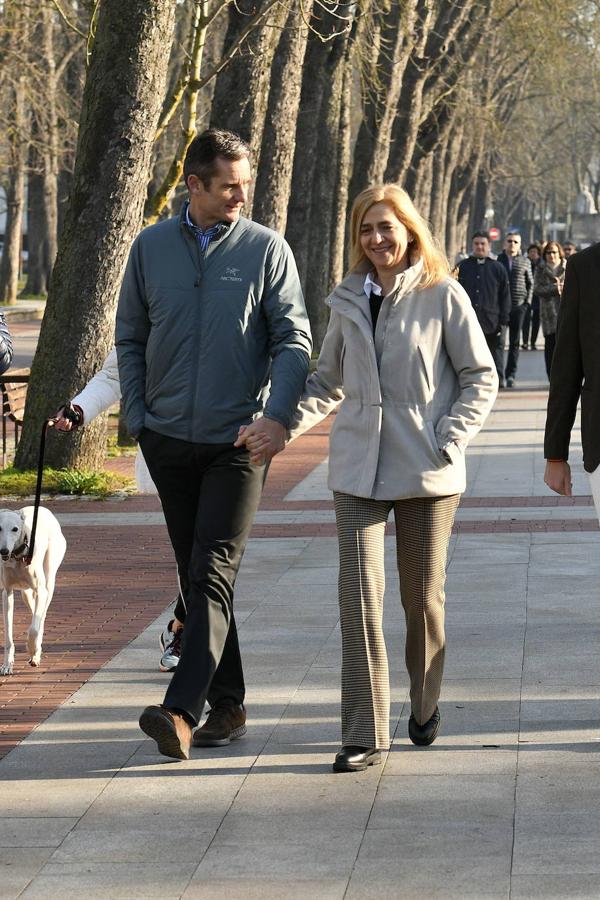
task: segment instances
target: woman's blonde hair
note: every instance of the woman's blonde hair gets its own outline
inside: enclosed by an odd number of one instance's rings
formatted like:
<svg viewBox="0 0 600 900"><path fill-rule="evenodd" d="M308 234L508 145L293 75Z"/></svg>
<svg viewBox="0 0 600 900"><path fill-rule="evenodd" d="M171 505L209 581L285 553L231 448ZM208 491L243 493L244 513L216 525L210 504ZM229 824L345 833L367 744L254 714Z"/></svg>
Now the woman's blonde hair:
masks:
<svg viewBox="0 0 600 900"><path fill-rule="evenodd" d="M409 252L413 265L419 257L423 262L423 273L419 286L423 288L430 287L440 282L449 275L450 269L448 261L432 235L426 222L418 212L406 191L394 183L372 185L358 194L354 201L351 214L350 257L349 266L351 272L361 268L367 259L360 242L360 230L365 214L375 203L386 202L392 207L397 217L406 228L413 240L409 247Z"/></svg>

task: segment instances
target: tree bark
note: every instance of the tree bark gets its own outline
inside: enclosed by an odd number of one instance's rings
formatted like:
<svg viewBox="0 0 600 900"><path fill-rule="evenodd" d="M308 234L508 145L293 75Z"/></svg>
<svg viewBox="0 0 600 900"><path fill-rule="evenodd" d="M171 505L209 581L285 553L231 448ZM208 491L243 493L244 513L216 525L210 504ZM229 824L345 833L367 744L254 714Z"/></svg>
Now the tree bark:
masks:
<svg viewBox="0 0 600 900"><path fill-rule="evenodd" d="M342 280L347 264L347 235L348 217L342 213L349 207L349 189L351 169L352 95L354 75L351 54L347 60L342 91L338 140L337 178L333 193L334 203L332 214L332 225L329 280L330 288Z"/></svg>
<svg viewBox="0 0 600 900"><path fill-rule="evenodd" d="M418 0L415 16L415 36L414 45L406 67L398 108L392 131L392 143L386 171L386 180L401 182L405 180L411 164L416 173L420 162L414 159L415 149L419 143L421 125L433 105L433 101L446 92L449 78L455 73L457 64L455 57L460 56L468 46L468 27L475 17L475 6L460 0L440 0L433 6L429 0ZM409 193L416 187L416 179L413 173L410 186L405 184Z"/></svg>
<svg viewBox="0 0 600 900"><path fill-rule="evenodd" d="M13 4L4 14L10 18L9 48L7 56L12 69L10 82L7 87L9 98L8 127L6 137L8 152L7 181L5 185L6 207L6 220L2 258L0 266L0 304L16 304L22 256L22 235L25 206L25 184L29 139L27 93L27 59L25 53L28 43L28 19L22 10Z"/></svg>
<svg viewBox="0 0 600 900"><path fill-rule="evenodd" d="M328 323L329 311L324 301L332 288L332 243L335 219L345 213L346 204L341 206L334 186L339 186L341 151L339 140L345 88L349 68L352 64L352 53L355 33L344 31L326 45L328 53L322 72L321 89L323 93L323 99L316 150L317 165L314 171L310 220L308 231L310 239L308 247L306 284L306 303L316 350L320 348ZM336 265L339 272L339 261Z"/></svg>
<svg viewBox="0 0 600 900"><path fill-rule="evenodd" d="M364 29L364 40L360 45L370 42L372 46L365 46L363 51L367 58L367 71L363 81L363 95L364 111L355 146L352 176L349 193L350 204L363 187L384 180L390 149L393 125L397 112L406 67L409 59L416 14L416 0L407 0L406 4L392 3L387 11L378 15L373 29ZM376 63L369 66L368 61L376 55Z"/></svg>
<svg viewBox="0 0 600 900"><path fill-rule="evenodd" d="M262 10L269 11L267 20L253 29L235 56L217 76L211 112L211 127L224 128L240 135L250 145L255 171L258 167L268 102L271 67L281 28L284 24L287 11L284 4L270 0L238 0L230 5L228 27L224 45L224 54L238 38L250 19ZM253 188L251 188L245 212L249 217L252 213Z"/></svg>
<svg viewBox="0 0 600 900"><path fill-rule="evenodd" d="M49 271L46 264L45 248L46 234L46 222L44 206L43 180L34 148L30 147L27 198L27 223L28 255L27 280L22 292L25 296L41 296L47 293Z"/></svg>
<svg viewBox="0 0 600 900"><path fill-rule="evenodd" d="M308 227L312 202L312 187L317 165L317 144L323 99L322 82L319 75L323 70L329 49L316 32L311 30L308 41L303 76L300 104L296 127L291 193L289 199L286 232L286 238L293 251L299 271L302 287L305 292L308 266L308 250L311 236Z"/></svg>
<svg viewBox="0 0 600 900"><path fill-rule="evenodd" d="M163 96L174 25L176 0L103 0L99 12L95 40L85 86L72 190L36 354L33 363L27 401L24 427L15 462L19 469L31 468L37 461L39 433L43 421L63 401L73 396L97 372L114 341L114 322L118 289L131 242L140 227L149 173L152 148ZM101 468L105 453L105 420L101 417L87 427L68 436L49 435L46 460L49 465L88 468Z"/></svg>
<svg viewBox="0 0 600 900"><path fill-rule="evenodd" d="M296 4L292 5L275 54L271 74L271 84L266 122L260 155L260 164L257 175L253 207L253 219L281 233L285 232L288 214L288 202L291 189L295 139L302 84L302 72L308 37L308 27L305 20L311 16L313 0L307 0L302 9Z"/></svg>

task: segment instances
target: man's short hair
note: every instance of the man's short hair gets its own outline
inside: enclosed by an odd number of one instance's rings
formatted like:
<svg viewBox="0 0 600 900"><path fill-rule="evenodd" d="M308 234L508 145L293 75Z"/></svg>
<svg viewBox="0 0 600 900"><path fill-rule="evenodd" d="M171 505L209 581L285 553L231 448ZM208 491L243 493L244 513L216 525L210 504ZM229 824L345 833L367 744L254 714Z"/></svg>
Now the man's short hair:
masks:
<svg viewBox="0 0 600 900"><path fill-rule="evenodd" d="M532 249L536 249L541 256L542 247L540 243L539 242L535 242L530 244L527 248L527 252L528 252Z"/></svg>
<svg viewBox="0 0 600 900"><path fill-rule="evenodd" d="M521 239L521 235L519 232L513 231L508 231L505 238L506 239L510 237L515 237L519 238L520 241Z"/></svg>
<svg viewBox="0 0 600 900"><path fill-rule="evenodd" d="M486 231L476 231L472 236L472 240L475 240L477 238L485 238L489 243L490 241L490 237L488 232Z"/></svg>
<svg viewBox="0 0 600 900"><path fill-rule="evenodd" d="M210 188L210 183L216 172L216 165L218 157L232 161L241 160L250 156L250 149L247 143L237 134L224 130L211 128L205 131L195 137L189 146L185 157L183 170L184 180L187 187L188 177L193 174L202 182L206 190Z"/></svg>

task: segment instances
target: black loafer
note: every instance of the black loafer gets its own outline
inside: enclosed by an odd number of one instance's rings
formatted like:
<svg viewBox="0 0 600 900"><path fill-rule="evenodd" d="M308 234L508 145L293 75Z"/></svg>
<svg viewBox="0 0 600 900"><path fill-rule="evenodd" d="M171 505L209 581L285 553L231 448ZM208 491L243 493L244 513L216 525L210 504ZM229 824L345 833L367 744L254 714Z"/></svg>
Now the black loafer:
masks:
<svg viewBox="0 0 600 900"><path fill-rule="evenodd" d="M422 725L419 725L412 714L409 719L408 730L409 736L412 743L418 746L427 746L433 743L437 736L440 726L440 717L439 708L437 707L429 720Z"/></svg>
<svg viewBox="0 0 600 900"><path fill-rule="evenodd" d="M345 746L336 756L333 765L333 771L338 772L350 772L361 771L372 765L379 765L381 762L381 752L377 749L360 747L356 746Z"/></svg>

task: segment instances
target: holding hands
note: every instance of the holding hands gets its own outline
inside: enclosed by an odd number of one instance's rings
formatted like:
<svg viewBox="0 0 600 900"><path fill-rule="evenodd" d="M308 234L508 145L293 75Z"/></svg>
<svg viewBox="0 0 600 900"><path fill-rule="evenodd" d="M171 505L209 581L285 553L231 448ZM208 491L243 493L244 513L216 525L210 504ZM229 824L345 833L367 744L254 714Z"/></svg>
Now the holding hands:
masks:
<svg viewBox="0 0 600 900"><path fill-rule="evenodd" d="M250 462L254 465L263 465L271 460L273 456L285 449L286 437L286 428L280 423L273 419L263 416L249 425L240 427L234 446L238 447L246 446L250 454Z"/></svg>

